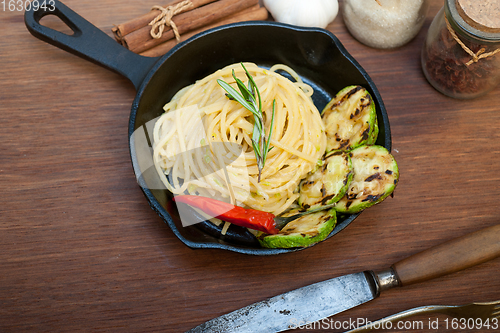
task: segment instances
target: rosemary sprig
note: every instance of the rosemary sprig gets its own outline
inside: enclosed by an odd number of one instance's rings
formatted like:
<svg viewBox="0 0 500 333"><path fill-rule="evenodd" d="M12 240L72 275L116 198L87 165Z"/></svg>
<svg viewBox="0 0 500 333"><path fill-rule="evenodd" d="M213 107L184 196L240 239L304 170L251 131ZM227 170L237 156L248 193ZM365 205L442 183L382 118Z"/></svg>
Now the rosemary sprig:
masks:
<svg viewBox="0 0 500 333"><path fill-rule="evenodd" d="M269 136L266 138L263 118L261 96L257 86L253 78L242 63L241 64L248 79L248 89L241 80L236 77L234 69L232 75L236 82L239 92L224 81L220 79L217 80L218 83L227 93L228 98L235 100L252 113L255 119L252 137L252 144L255 154L259 173L258 176L258 182L260 182L261 174L265 164L268 152L271 150L270 145L276 105L276 101L273 99L273 108L272 112L271 125L269 129Z"/></svg>

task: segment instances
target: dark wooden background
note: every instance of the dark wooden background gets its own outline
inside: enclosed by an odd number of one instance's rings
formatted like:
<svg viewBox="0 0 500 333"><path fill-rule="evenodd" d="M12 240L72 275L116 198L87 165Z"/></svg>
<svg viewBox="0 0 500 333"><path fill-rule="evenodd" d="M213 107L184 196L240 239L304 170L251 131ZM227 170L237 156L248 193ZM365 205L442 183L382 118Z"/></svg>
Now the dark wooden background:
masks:
<svg viewBox="0 0 500 333"><path fill-rule="evenodd" d="M149 207L134 177L129 157L127 137L128 116L135 91L127 79L31 37L25 26L22 12L0 11L0 332L182 332L212 318L283 292L333 277L369 269L380 270L405 257L445 241L499 222L500 176L500 106L498 89L483 98L466 101L449 99L436 91L425 81L420 66L420 51L428 26L444 1L433 0L423 31L406 46L393 50L375 50L362 45L348 35L340 15L329 27L375 81L385 102L391 122L394 155L399 163L401 178L394 197L366 211L344 231L328 241L298 253L268 257L256 257L218 250L192 250L183 245ZM425 283L388 291L376 300L331 318L338 322L367 318L371 321L413 307L432 304L459 304L500 299L500 263L498 259L473 268ZM158 2L153 0L65 0L66 4L109 35L112 26L142 14ZM444 317L440 315L441 331L445 331ZM429 315L414 319L422 320L427 326Z"/></svg>

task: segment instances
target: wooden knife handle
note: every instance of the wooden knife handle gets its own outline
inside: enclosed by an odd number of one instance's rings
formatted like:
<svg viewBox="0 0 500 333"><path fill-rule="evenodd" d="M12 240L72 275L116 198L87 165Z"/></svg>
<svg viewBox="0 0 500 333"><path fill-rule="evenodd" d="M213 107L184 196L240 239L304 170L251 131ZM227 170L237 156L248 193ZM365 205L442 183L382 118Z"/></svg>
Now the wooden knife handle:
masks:
<svg viewBox="0 0 500 333"><path fill-rule="evenodd" d="M397 276L401 286L425 281L468 268L495 258L500 256L500 224L471 233L447 242L424 251L395 263L392 267Z"/></svg>

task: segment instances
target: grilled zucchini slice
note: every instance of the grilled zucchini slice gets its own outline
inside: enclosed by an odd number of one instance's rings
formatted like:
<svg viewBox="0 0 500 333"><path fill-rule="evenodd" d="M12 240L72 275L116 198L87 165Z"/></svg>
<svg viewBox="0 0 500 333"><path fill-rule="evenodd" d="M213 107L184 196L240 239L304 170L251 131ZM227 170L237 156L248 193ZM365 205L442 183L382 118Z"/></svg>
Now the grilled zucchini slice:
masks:
<svg viewBox="0 0 500 333"><path fill-rule="evenodd" d="M377 118L375 105L371 96L366 89L360 86L356 85L343 88L327 105L322 112L322 117L325 124L327 139L327 144L326 151L339 150L343 150L348 151L360 146L374 143L373 137L379 134L376 125Z"/></svg>
<svg viewBox="0 0 500 333"><path fill-rule="evenodd" d="M298 204L305 210L315 208L325 205L333 204L342 198L345 194L348 186L353 177L352 164L349 154L341 151L334 151L325 157L321 166L313 172L309 173L307 177L300 182L299 187L299 193Z"/></svg>
<svg viewBox="0 0 500 333"><path fill-rule="evenodd" d="M323 240L329 235L336 225L336 213L334 209L330 209L303 216L287 224L278 234L274 235L261 234L258 238L261 245L266 248L282 248L305 247L310 246ZM283 216L290 216L299 212L299 210L293 210Z"/></svg>
<svg viewBox="0 0 500 333"><path fill-rule="evenodd" d="M335 208L338 212L351 214L359 212L382 201L394 191L399 179L399 172L397 164L393 156L383 146L365 146L359 147L351 151L351 158L354 172L354 176L349 186L345 196L336 203Z"/></svg>
<svg viewBox="0 0 500 333"><path fill-rule="evenodd" d="M372 132L371 136L366 143L366 145L375 145L378 138L379 130L378 121L376 116L374 124L374 129Z"/></svg>

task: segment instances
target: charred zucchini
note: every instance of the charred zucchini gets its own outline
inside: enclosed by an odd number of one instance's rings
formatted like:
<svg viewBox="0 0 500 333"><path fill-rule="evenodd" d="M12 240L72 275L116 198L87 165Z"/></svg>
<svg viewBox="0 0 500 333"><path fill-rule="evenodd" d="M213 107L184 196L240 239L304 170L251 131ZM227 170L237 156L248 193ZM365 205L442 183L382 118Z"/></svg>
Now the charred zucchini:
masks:
<svg viewBox="0 0 500 333"><path fill-rule="evenodd" d="M262 246L268 248L281 248L304 247L310 246L323 240L327 237L334 228L336 224L336 213L334 209L322 211L316 213L312 213L299 218L287 224L278 234L274 235L261 234L258 238L259 241ZM283 216L290 216L298 213L298 210L293 210Z"/></svg>
<svg viewBox="0 0 500 333"><path fill-rule="evenodd" d="M373 144L378 133L376 111L374 102L367 90L360 86L350 86L341 90L327 105L322 112L322 117L325 124L327 139L327 144L326 151L339 150L351 150L362 145Z"/></svg>
<svg viewBox="0 0 500 333"><path fill-rule="evenodd" d="M331 204L336 202L345 195L348 186L353 176L351 160L348 153L340 151L336 151L331 153L324 158L322 166L313 172L309 173L307 177L300 182L299 189L300 195L298 201L300 206L305 210Z"/></svg>
<svg viewBox="0 0 500 333"><path fill-rule="evenodd" d="M366 143L366 145L375 145L378 138L379 130L379 128L377 119L376 117L374 124L374 129L372 132L371 136Z"/></svg>
<svg viewBox="0 0 500 333"><path fill-rule="evenodd" d="M393 192L399 180L399 172L397 164L393 156L383 146L362 146L351 151L351 158L354 172L354 176L349 186L345 196L339 200L335 207L338 212L345 213L357 213L364 209L380 202Z"/></svg>

